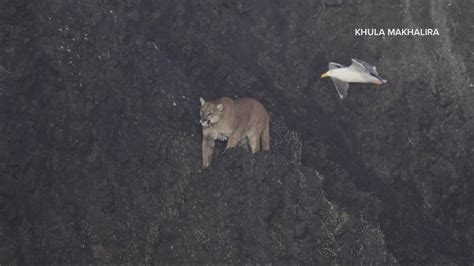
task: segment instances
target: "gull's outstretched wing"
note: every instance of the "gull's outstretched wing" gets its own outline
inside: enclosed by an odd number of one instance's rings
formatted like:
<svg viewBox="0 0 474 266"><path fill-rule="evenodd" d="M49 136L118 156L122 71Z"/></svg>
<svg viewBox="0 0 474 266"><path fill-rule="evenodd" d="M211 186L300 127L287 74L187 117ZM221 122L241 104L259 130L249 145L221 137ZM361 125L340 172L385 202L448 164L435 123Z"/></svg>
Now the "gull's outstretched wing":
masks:
<svg viewBox="0 0 474 266"><path fill-rule="evenodd" d="M329 70L333 70L331 69L346 67L342 65L337 63L331 62L329 64Z"/></svg>
<svg viewBox="0 0 474 266"><path fill-rule="evenodd" d="M349 87L349 83L342 81L336 78L331 77L331 81L332 80L340 98L343 99L346 97L347 97Z"/></svg>
<svg viewBox="0 0 474 266"><path fill-rule="evenodd" d="M347 96L348 92L349 84L336 78L330 77L333 82L334 85L340 98L343 99ZM343 68L347 66L333 62L330 62L329 65L329 70L335 69L338 68Z"/></svg>
<svg viewBox="0 0 474 266"><path fill-rule="evenodd" d="M348 67L355 71L360 72L366 72L370 73L373 71L377 72L376 71L373 66L361 60L355 59L350 59L352 60L352 64Z"/></svg>
<svg viewBox="0 0 474 266"><path fill-rule="evenodd" d="M378 73L375 66L372 65L368 63L358 59L352 59L352 63L350 67L357 71L362 72L366 72L380 80L382 83L386 83L387 81L382 78Z"/></svg>

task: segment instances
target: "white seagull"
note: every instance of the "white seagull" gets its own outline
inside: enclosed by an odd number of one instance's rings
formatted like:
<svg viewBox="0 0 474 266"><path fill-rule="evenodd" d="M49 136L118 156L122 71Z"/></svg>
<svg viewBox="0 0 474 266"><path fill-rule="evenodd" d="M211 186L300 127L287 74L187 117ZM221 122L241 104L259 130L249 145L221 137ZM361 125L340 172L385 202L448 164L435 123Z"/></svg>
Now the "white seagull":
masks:
<svg viewBox="0 0 474 266"><path fill-rule="evenodd" d="M348 67L342 65L337 63L331 62L329 64L329 70L321 75L321 78L327 77L331 78L341 99L344 99L347 95L349 87L349 83L371 83L379 85L386 83L387 81L381 78L378 73L375 66L373 66L361 60L356 59L352 59L352 64Z"/></svg>

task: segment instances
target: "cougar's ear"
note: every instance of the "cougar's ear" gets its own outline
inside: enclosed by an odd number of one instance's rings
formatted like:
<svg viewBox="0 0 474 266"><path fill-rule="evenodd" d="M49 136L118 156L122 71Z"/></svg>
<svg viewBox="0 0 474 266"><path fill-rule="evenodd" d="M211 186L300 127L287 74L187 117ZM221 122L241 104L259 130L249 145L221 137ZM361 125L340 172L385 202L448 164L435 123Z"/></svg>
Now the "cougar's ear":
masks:
<svg viewBox="0 0 474 266"><path fill-rule="evenodd" d="M217 106L217 110L220 112L221 112L225 109L224 108L223 104L218 104Z"/></svg>
<svg viewBox="0 0 474 266"><path fill-rule="evenodd" d="M204 105L205 104L205 100L201 97L199 98L201 105Z"/></svg>

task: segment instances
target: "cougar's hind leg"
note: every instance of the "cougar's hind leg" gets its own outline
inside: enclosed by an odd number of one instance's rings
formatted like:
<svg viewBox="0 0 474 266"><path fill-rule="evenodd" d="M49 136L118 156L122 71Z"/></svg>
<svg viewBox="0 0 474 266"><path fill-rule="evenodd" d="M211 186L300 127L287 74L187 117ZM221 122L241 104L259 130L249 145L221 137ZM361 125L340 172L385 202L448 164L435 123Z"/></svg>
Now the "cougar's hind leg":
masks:
<svg viewBox="0 0 474 266"><path fill-rule="evenodd" d="M249 139L249 143L251 150L252 154L254 154L260 151L260 134L258 131L258 134L253 134L248 137Z"/></svg>
<svg viewBox="0 0 474 266"><path fill-rule="evenodd" d="M262 149L264 151L269 151L270 149L270 139L269 128L269 124L268 121L261 135L261 139Z"/></svg>

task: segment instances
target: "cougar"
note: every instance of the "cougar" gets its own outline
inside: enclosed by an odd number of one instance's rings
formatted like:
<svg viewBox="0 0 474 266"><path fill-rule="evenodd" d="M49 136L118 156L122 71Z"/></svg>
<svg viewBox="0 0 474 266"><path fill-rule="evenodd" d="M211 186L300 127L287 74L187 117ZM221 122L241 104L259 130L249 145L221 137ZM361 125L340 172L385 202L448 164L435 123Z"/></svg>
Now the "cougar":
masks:
<svg viewBox="0 0 474 266"><path fill-rule="evenodd" d="M240 143L247 141L251 149L252 155L261 150L270 151L269 121L269 115L264 106L257 100L250 98L244 98L233 100L231 98L225 97L211 101L205 101L201 96L200 101L201 105L200 116L200 122L202 126L202 132L203 136L202 143L202 169L209 167L215 143L215 140L227 141L226 151L230 148L234 148Z"/></svg>

